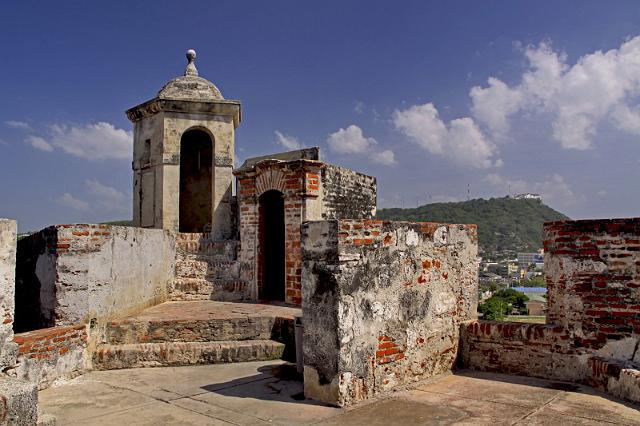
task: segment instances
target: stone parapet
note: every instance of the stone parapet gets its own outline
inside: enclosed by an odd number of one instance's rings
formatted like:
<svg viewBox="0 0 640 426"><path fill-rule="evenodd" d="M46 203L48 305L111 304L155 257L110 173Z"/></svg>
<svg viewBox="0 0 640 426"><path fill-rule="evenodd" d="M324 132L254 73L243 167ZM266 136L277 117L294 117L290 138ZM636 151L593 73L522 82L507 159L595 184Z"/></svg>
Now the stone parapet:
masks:
<svg viewBox="0 0 640 426"><path fill-rule="evenodd" d="M388 222L372 220L333 220L308 222L302 225L302 273L304 337L305 396L342 406L346 406L449 371L454 365L458 350L460 324L476 317L477 289L477 235L475 226L428 223Z"/></svg>
<svg viewBox="0 0 640 426"><path fill-rule="evenodd" d="M17 283L16 290L16 330L25 331L54 326L70 326L95 320L100 321L137 312L166 300L169 287L174 275L175 235L164 230L90 224L52 226L21 240L18 245Z"/></svg>
<svg viewBox="0 0 640 426"><path fill-rule="evenodd" d="M587 366L588 355L586 351L575 350L572 346L571 336L561 327L553 325L490 321L472 321L461 325L461 348L459 360L462 366L484 371L570 381L582 381L587 375Z"/></svg>
<svg viewBox="0 0 640 426"><path fill-rule="evenodd" d="M13 330L15 314L15 288L16 254L17 226L16 221L7 219L0 219L0 333L0 369L3 370L14 365L16 358L16 346L13 342Z"/></svg>
<svg viewBox="0 0 640 426"><path fill-rule="evenodd" d="M586 383L620 397L636 402L640 401L640 290L640 218L549 222L544 225L545 274L548 291L548 306L547 325L480 321L463 324L461 334L462 338L461 365L475 369Z"/></svg>
<svg viewBox="0 0 640 426"><path fill-rule="evenodd" d="M640 335L640 218L625 219L565 221L546 223L544 229L545 263L545 273L548 289L548 321L565 327L575 335L576 345L596 349L604 348L611 340L620 340Z"/></svg>
<svg viewBox="0 0 640 426"><path fill-rule="evenodd" d="M16 377L36 384L41 389L48 387L59 379L70 379L84 373L88 368L88 339L87 326L83 324L74 326L53 327L34 331L16 334L14 340L18 345L19 354L15 368L10 370L9 374Z"/></svg>

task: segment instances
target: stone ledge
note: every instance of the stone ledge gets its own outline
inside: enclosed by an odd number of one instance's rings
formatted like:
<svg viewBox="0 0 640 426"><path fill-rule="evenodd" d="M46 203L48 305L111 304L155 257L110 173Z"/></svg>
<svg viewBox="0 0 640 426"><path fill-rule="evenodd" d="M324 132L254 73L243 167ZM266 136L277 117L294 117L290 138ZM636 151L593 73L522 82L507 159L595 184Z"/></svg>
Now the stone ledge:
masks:
<svg viewBox="0 0 640 426"><path fill-rule="evenodd" d="M101 345L94 354L94 368L98 370L105 370L144 367L176 366L254 361L278 359L282 357L286 344L270 340L246 340L242 341L202 342L174 342L116 345Z"/></svg>
<svg viewBox="0 0 640 426"><path fill-rule="evenodd" d="M0 380L0 425L30 426L36 424L38 419L38 396L35 384L20 380L11 378L2 377Z"/></svg>

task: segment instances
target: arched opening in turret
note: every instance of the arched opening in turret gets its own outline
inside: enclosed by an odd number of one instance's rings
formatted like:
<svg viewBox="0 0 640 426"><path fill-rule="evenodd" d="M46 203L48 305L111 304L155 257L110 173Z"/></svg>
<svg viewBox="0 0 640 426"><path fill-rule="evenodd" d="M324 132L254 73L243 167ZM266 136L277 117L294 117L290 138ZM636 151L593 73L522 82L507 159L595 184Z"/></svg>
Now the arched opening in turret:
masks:
<svg viewBox="0 0 640 426"><path fill-rule="evenodd" d="M279 190L268 190L259 197L259 277L258 282L259 298L274 301L285 301L285 229L284 196Z"/></svg>
<svg viewBox="0 0 640 426"><path fill-rule="evenodd" d="M212 207L213 193L213 143L209 134L201 130L189 130L182 135L180 147L179 232L210 232L212 224L213 211Z"/></svg>

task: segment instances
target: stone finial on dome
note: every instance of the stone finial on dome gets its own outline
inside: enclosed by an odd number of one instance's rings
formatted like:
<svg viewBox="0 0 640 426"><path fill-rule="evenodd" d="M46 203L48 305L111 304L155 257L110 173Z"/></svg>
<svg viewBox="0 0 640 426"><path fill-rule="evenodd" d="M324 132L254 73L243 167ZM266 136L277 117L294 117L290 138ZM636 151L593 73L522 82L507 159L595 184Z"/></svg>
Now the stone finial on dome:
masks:
<svg viewBox="0 0 640 426"><path fill-rule="evenodd" d="M187 50L186 55L188 62L187 66L184 73L185 76L198 76L198 72L196 67L195 66L196 53L194 49L191 49Z"/></svg>

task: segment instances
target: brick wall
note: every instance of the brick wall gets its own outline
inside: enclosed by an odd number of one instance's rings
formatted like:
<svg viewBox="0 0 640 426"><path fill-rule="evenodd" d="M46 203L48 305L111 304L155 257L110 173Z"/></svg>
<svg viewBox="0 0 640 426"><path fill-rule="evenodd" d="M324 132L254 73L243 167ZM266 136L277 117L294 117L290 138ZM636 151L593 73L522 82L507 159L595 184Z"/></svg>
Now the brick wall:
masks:
<svg viewBox="0 0 640 426"><path fill-rule="evenodd" d="M304 326L305 396L340 405L348 405L451 370L457 356L459 337L459 324L475 317L477 298L477 237L475 225L387 222L372 220L307 221L302 228L302 244L303 266L302 277Z"/></svg>
<svg viewBox="0 0 640 426"><path fill-rule="evenodd" d="M238 180L238 194L239 224L241 246L240 255L242 278L250 284L249 297L255 300L259 297L263 283L263 253L270 248L261 246L262 236L260 220L260 196L270 190L280 191L284 195L285 222L285 302L299 305L301 302L301 273L300 226L305 221L326 218L371 218L375 215L376 201L376 182L374 178L343 168L311 160L300 160L284 161L264 159L249 168L241 169L235 172Z"/></svg>
<svg viewBox="0 0 640 426"><path fill-rule="evenodd" d="M623 399L640 403L640 373L638 360L620 359L604 356L591 349L576 346L570 332L559 325L528 324L524 323L485 321L470 321L461 326L461 347L459 361L461 366L478 370L572 382L584 383Z"/></svg>
<svg viewBox="0 0 640 426"><path fill-rule="evenodd" d="M297 305L301 304L301 271L300 226L312 213L313 203L320 195L320 171L324 164L317 161L301 160L285 162L274 160L263 160L251 169L245 169L236 173L238 180L238 194L240 245L239 259L241 263L241 278L249 283L249 297L255 300L259 297L263 283L262 269L264 261L262 255L269 247L261 247L260 206L260 196L268 191L275 190L283 194L284 200L285 232L285 302Z"/></svg>
<svg viewBox="0 0 640 426"><path fill-rule="evenodd" d="M40 389L48 387L57 379L69 379L81 374L86 371L88 358L87 347L87 326L82 325L63 327L55 327L16 334L14 340L18 347L18 356L16 366L7 372L12 376L37 384Z"/></svg>
<svg viewBox="0 0 640 426"><path fill-rule="evenodd" d="M583 352L573 349L570 335L564 328L554 325L488 321L473 321L462 325L461 335L462 345L459 362L464 366L485 371L569 381L581 380L586 376L587 360Z"/></svg>
<svg viewBox="0 0 640 426"><path fill-rule="evenodd" d="M16 296L16 330L25 331L45 327L83 323L95 318L106 319L135 312L166 300L167 291L174 274L175 236L163 230L101 225L77 224L52 226L20 241L17 252L18 258Z"/></svg>
<svg viewBox="0 0 640 426"><path fill-rule="evenodd" d="M548 321L566 327L574 334L576 346L597 349L602 348L610 342L640 335L640 218L625 219L566 221L547 223L544 228L545 271L548 287Z"/></svg>
<svg viewBox="0 0 640 426"><path fill-rule="evenodd" d="M544 225L545 273L548 290L548 306L547 325L480 321L467 323L462 326L462 348L460 360L463 366L476 369L586 383L622 398L640 403L640 218L549 222Z"/></svg>

